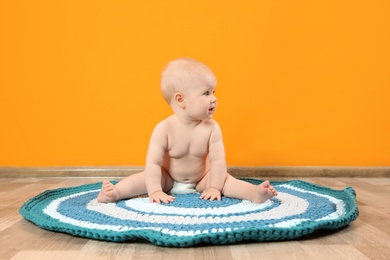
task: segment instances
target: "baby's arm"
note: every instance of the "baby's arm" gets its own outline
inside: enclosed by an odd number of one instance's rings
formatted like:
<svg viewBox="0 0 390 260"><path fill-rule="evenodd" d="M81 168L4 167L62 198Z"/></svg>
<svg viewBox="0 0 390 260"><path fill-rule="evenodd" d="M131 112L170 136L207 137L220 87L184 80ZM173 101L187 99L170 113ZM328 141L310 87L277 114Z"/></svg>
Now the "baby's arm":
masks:
<svg viewBox="0 0 390 260"><path fill-rule="evenodd" d="M200 198L214 200L214 199L221 200L221 193L224 186L225 181L227 174L227 169L225 156L225 152L221 130L217 122L213 121L213 127L212 132L210 137L209 148L210 172L209 181L209 185L206 189L202 194Z"/></svg>
<svg viewBox="0 0 390 260"><path fill-rule="evenodd" d="M146 159L145 174L145 180L148 194L151 202L162 203L160 202L168 203L173 201L174 197L167 194L163 192L162 183L162 167L164 156L166 150L167 144L167 138L166 127L163 123L159 123L155 128L152 134L150 141Z"/></svg>

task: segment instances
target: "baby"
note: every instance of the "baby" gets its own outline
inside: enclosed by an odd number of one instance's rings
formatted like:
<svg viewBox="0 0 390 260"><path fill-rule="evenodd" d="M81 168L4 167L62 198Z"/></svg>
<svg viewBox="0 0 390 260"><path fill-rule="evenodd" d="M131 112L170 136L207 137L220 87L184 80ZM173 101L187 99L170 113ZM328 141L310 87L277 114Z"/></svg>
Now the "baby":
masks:
<svg viewBox="0 0 390 260"><path fill-rule="evenodd" d="M174 201L174 194L200 192L200 199L211 200L221 200L221 195L238 199L249 200L255 203L261 203L278 194L268 180L256 185L237 179L227 173L224 145L221 130L217 122L212 119L217 105L217 98L215 97L216 79L211 70L205 65L193 59L181 58L170 62L162 72L161 81L161 88L163 96L173 110L173 114L157 124L151 136L146 159L145 171L126 177L115 185L107 180L103 181L101 190L97 198L98 202L109 203L147 193L151 202L162 203L169 203Z"/></svg>

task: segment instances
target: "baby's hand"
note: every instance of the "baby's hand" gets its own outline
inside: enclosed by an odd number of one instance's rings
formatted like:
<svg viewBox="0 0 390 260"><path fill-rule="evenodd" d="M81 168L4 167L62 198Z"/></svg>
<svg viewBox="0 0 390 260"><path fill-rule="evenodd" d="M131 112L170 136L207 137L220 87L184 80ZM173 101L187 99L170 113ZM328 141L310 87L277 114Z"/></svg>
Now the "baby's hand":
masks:
<svg viewBox="0 0 390 260"><path fill-rule="evenodd" d="M220 201L221 199L221 192L218 190L212 187L210 187L203 191L203 192L200 197L200 199L203 199L212 201L216 199L216 200Z"/></svg>
<svg viewBox="0 0 390 260"><path fill-rule="evenodd" d="M174 197L167 194L161 191L156 191L158 192L155 192L149 196L151 204L155 202L159 204L162 202L166 203L164 204L169 204L169 203L174 201L175 198Z"/></svg>

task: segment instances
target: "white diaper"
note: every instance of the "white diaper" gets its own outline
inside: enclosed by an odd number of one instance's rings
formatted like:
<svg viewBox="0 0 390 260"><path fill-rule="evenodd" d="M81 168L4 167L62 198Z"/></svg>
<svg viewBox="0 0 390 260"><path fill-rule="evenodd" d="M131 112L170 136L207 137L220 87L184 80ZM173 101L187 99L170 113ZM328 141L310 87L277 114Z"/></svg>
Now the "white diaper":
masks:
<svg viewBox="0 0 390 260"><path fill-rule="evenodd" d="M197 193L196 188L195 190L196 184L197 183L184 183L174 182L173 188L169 191L169 194L184 194Z"/></svg>

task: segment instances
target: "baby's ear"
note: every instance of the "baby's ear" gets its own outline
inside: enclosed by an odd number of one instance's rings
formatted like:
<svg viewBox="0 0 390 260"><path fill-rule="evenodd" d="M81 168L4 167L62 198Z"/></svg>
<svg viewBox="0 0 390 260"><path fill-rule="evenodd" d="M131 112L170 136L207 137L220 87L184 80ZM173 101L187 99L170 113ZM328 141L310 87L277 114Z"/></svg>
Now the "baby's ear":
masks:
<svg viewBox="0 0 390 260"><path fill-rule="evenodd" d="M179 106L180 107L184 109L185 108L185 104L184 95L182 93L178 92L174 94L174 100Z"/></svg>

